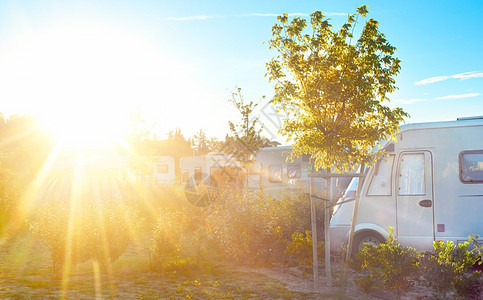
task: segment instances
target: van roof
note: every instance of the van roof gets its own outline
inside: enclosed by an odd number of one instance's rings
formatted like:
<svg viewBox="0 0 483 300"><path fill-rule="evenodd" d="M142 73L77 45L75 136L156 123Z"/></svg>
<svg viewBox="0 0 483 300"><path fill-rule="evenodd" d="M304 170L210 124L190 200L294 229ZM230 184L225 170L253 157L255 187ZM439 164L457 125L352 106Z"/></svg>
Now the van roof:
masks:
<svg viewBox="0 0 483 300"><path fill-rule="evenodd" d="M292 150L292 146L291 145L287 145L285 146L268 147L261 148L260 151L279 151L288 150Z"/></svg>
<svg viewBox="0 0 483 300"><path fill-rule="evenodd" d="M470 117L458 118L457 120L453 121L430 122L420 123L405 124L400 127L400 132L411 130L423 129L442 128L466 127L473 126L483 126L483 115L478 117Z"/></svg>

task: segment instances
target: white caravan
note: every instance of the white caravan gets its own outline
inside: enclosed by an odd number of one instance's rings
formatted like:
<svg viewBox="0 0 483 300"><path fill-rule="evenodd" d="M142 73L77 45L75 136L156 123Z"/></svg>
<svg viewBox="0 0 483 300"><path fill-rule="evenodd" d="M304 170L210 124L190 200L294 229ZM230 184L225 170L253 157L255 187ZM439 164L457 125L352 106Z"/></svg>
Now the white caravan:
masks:
<svg viewBox="0 0 483 300"><path fill-rule="evenodd" d="M202 182L208 185L217 186L226 183L235 183L240 180L240 176L242 173L242 165L233 156L224 154L223 152L211 152L204 156L182 157L180 160L181 178L181 183L197 186Z"/></svg>
<svg viewBox="0 0 483 300"><path fill-rule="evenodd" d="M434 241L451 241L458 243L468 240L468 235L475 234L483 235L483 219L481 215L483 208L483 116L473 118L461 118L456 121L426 123L403 125L397 136L397 142L392 141L385 145L388 155L369 170L362 186L355 227L353 251L358 251L364 242L373 243L383 242L388 238L388 227L394 228L394 234L401 245L413 247L419 250L431 250ZM354 196L357 183L356 177L335 208L330 225L331 247L332 252L339 251L348 240L354 203Z"/></svg>
<svg viewBox="0 0 483 300"><path fill-rule="evenodd" d="M173 157L169 156L161 156L156 158L153 162L153 174L152 174L155 184L163 186L169 186L174 184L176 176L175 169L175 162Z"/></svg>
<svg viewBox="0 0 483 300"><path fill-rule="evenodd" d="M310 191L310 182L309 173L312 172L312 166L309 155L303 155L293 160L289 158L292 151L292 146L279 146L277 147L271 147L263 148L255 155L253 164L250 169L248 181L249 188L254 189L261 189L271 195L276 196L283 194L285 192L300 192L308 194ZM324 198L328 197L327 192L327 183L325 178L315 177L313 187L314 189L313 194ZM340 197L349 183L350 178L333 178L333 192L334 196Z"/></svg>
<svg viewBox="0 0 483 300"><path fill-rule="evenodd" d="M146 184L162 186L169 186L174 184L176 177L175 162L173 157L169 156L155 156L151 158L131 159L130 175L133 179L133 181Z"/></svg>

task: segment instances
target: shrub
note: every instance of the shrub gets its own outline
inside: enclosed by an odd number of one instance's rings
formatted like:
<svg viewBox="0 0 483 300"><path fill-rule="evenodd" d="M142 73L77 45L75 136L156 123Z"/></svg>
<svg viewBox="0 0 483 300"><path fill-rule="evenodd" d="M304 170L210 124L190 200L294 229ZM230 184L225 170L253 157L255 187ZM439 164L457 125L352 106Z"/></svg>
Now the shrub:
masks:
<svg viewBox="0 0 483 300"><path fill-rule="evenodd" d="M301 266L307 269L313 267L313 247L312 236L311 231L307 230L304 234L300 233L300 234L295 233L292 235L292 239L290 243L288 243L285 253L287 255L294 258L299 266ZM324 253L323 242L317 242L317 248L318 258L319 262L323 262Z"/></svg>
<svg viewBox="0 0 483 300"><path fill-rule="evenodd" d="M481 271L473 271L475 272L470 272L465 276L461 276L456 280L454 284L456 293L461 296L468 299L483 299L483 279Z"/></svg>
<svg viewBox="0 0 483 300"><path fill-rule="evenodd" d="M51 251L55 278L68 274L77 264L92 259L97 260L104 270L124 252L131 240L135 237L141 221L135 209L125 204L123 197L117 187L117 181L106 171L96 168L91 169L87 168L83 169L79 167L75 170L67 169L53 177L31 223L31 229L47 247Z"/></svg>
<svg viewBox="0 0 483 300"><path fill-rule="evenodd" d="M173 269L174 266L182 266L199 264L201 260L208 260L207 253L207 242L206 231L203 219L200 215L194 214L185 209L179 210L171 210L165 209L161 211L154 228L151 250L153 255L153 262L152 267L156 270L160 270Z"/></svg>
<svg viewBox="0 0 483 300"><path fill-rule="evenodd" d="M155 225L160 214L165 209L169 209L174 210L183 208L183 204L187 204L183 200L183 194L182 187L178 185L166 186L161 186L139 182L125 181L120 187L126 203L130 206L136 208L140 215L145 221L145 225L151 229Z"/></svg>
<svg viewBox="0 0 483 300"><path fill-rule="evenodd" d="M361 289L366 291L373 287L381 287L387 289L396 291L398 299L401 297L402 292L407 291L413 284L416 278L418 269L417 258L417 254L416 250L408 247L402 247L396 240L392 234L392 228L390 228L390 233L387 241L376 246L365 244L363 248L356 257L360 263L360 270L364 274L355 281Z"/></svg>
<svg viewBox="0 0 483 300"><path fill-rule="evenodd" d="M216 249L228 259L243 264L268 264L286 259L284 251L293 233L301 233L310 228L310 202L302 195L286 195L277 199L260 192L244 194L236 193L225 193L220 197L222 200L206 208L206 217L208 234Z"/></svg>
<svg viewBox="0 0 483 300"><path fill-rule="evenodd" d="M0 163L0 236L1 236L5 228L13 222L19 220L15 220L15 217L18 212L20 195L20 190L22 190L20 183L20 179L18 175L7 169L1 167ZM0 155L1 158L1 152Z"/></svg>
<svg viewBox="0 0 483 300"><path fill-rule="evenodd" d="M438 296L446 297L448 292L454 289L460 296L472 298L476 295L483 296L481 285L482 281L480 272L470 270L478 261L481 256L481 249L477 242L477 236L471 236L467 242L456 245L451 241L434 243L434 254L427 252L420 253L420 267L422 275L422 284L429 286Z"/></svg>
<svg viewBox="0 0 483 300"><path fill-rule="evenodd" d="M110 200L97 201L89 199L82 199L81 203L75 204L68 200L48 202L37 214L31 226L34 232L52 253L54 276L59 277L77 264L84 262L92 258L98 261L102 267L106 268L108 264L113 262L123 253L134 236L140 221L130 208L120 203Z"/></svg>

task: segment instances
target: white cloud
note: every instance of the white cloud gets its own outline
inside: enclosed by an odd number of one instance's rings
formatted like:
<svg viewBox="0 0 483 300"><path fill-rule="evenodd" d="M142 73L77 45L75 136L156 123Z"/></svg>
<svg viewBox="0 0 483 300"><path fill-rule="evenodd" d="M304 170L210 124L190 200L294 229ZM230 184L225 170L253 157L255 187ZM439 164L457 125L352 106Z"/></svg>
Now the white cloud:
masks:
<svg viewBox="0 0 483 300"><path fill-rule="evenodd" d="M475 71L471 71L473 72L469 72L461 73L449 76L445 76L445 75L441 76L437 76L428 78L415 82L415 85L425 85L437 82L444 81L448 79L457 79L464 80L472 78L482 78L483 76L483 72Z"/></svg>
<svg viewBox="0 0 483 300"><path fill-rule="evenodd" d="M452 78L456 78L462 80L473 78L479 78L483 77L483 72L478 72L472 71L474 72L469 72L457 74L452 76Z"/></svg>
<svg viewBox="0 0 483 300"><path fill-rule="evenodd" d="M435 76L437 77L432 77L415 82L415 85L425 85L429 84L446 80L451 77L447 76Z"/></svg>
<svg viewBox="0 0 483 300"><path fill-rule="evenodd" d="M168 20L173 21L185 21L200 20L204 20L220 18L225 18L225 16L221 15L197 15L195 16L176 17L172 17L168 18Z"/></svg>
<svg viewBox="0 0 483 300"><path fill-rule="evenodd" d="M468 94L450 95L444 96L436 98L436 100L456 99L467 98L476 97L481 95L478 93L466 93Z"/></svg>

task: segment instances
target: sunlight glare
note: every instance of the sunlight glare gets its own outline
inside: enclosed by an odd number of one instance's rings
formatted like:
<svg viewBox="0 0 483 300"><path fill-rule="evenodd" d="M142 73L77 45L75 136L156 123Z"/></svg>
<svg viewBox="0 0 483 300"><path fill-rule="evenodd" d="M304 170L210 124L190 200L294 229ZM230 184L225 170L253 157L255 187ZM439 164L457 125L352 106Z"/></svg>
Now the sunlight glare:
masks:
<svg viewBox="0 0 483 300"><path fill-rule="evenodd" d="M148 39L141 35L113 28L103 23L70 21L62 24L53 24L48 28L22 36L10 43L8 50L0 55L0 79L10 83L1 94L15 104L15 110L39 116L62 144L78 146L113 142L125 133L129 124L129 115L139 107L151 113L155 111L164 112L158 108L171 97L170 93L176 90L182 73L186 73L183 67L166 58L160 50Z"/></svg>

